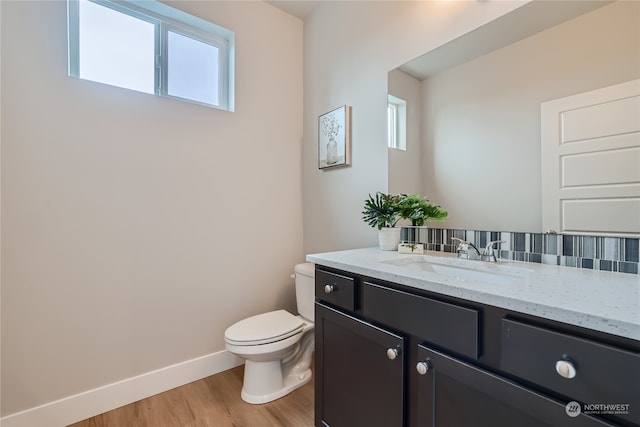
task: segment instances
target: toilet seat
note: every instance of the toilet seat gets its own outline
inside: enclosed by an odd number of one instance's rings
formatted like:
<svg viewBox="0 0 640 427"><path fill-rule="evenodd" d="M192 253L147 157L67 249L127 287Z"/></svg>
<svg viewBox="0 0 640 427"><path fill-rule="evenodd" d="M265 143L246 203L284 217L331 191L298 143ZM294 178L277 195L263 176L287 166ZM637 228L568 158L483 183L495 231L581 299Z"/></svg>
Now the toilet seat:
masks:
<svg viewBox="0 0 640 427"><path fill-rule="evenodd" d="M284 310L278 310L253 316L238 322L229 327L225 332L225 340L229 343L238 346L251 346L271 343L283 340L302 332L306 323L299 318Z"/></svg>

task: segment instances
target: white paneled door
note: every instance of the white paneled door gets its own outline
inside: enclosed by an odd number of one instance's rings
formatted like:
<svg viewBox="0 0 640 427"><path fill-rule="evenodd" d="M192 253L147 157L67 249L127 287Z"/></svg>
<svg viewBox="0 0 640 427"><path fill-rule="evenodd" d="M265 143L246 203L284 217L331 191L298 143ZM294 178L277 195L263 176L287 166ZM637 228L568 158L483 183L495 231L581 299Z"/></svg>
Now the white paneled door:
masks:
<svg viewBox="0 0 640 427"><path fill-rule="evenodd" d="M554 230L559 233L576 234L631 236L640 236L640 79L564 98L541 103L542 187L542 210L544 231Z"/></svg>

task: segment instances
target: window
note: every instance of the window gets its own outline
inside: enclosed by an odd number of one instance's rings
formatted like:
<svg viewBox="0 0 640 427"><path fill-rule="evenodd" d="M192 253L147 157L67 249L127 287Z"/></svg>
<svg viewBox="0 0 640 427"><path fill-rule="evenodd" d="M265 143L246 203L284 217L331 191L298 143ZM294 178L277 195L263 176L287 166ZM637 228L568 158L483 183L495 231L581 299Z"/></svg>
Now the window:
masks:
<svg viewBox="0 0 640 427"><path fill-rule="evenodd" d="M388 95L388 147L402 150L406 150L406 101L391 95Z"/></svg>
<svg viewBox="0 0 640 427"><path fill-rule="evenodd" d="M183 100L233 111L233 62L234 33L219 26L155 1L68 0L69 56L69 75L80 78L165 97Z"/></svg>

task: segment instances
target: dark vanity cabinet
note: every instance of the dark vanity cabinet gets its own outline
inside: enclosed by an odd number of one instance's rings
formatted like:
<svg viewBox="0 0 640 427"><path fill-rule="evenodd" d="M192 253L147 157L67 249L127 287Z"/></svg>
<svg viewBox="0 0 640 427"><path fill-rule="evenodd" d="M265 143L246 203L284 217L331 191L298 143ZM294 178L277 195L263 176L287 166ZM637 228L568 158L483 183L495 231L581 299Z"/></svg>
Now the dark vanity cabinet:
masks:
<svg viewBox="0 0 640 427"><path fill-rule="evenodd" d="M547 320L366 277L317 265L316 270L316 380L315 426L344 427L391 427L395 426L436 427L640 426L640 344L636 341ZM581 404L618 404L617 411L581 411Z"/></svg>
<svg viewBox="0 0 640 427"><path fill-rule="evenodd" d="M566 410L566 404L549 398L505 378L441 352L419 345L419 359L429 367L419 380L418 426L453 426L468 427L475 426L500 427L579 426L590 427L615 425L580 414L576 417L568 417Z"/></svg>
<svg viewBox="0 0 640 427"><path fill-rule="evenodd" d="M316 353L316 360L323 365L322 384L322 392L318 395L323 411L317 413L316 425L325 425L335 427L374 426L400 427L404 425L404 393L405 387L404 338L318 303L316 310L317 322L316 327L323 337L321 351Z"/></svg>
<svg viewBox="0 0 640 427"><path fill-rule="evenodd" d="M322 271L316 271L316 295L322 295L325 302L317 301L315 310L316 362L316 381L316 407L315 418L317 426L345 427L370 426L403 427L404 423L405 403L405 337L369 323L352 315L356 305L356 280L343 276Z"/></svg>

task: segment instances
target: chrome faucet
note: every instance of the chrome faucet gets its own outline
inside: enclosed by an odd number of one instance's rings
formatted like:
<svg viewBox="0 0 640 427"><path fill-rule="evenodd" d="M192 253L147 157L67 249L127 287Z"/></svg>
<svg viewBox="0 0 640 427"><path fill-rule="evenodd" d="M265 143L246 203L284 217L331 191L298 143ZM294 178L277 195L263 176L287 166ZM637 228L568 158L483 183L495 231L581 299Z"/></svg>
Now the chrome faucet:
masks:
<svg viewBox="0 0 640 427"><path fill-rule="evenodd" d="M471 243L459 238L453 237L451 239L455 241L459 241L456 251L458 255L458 258L464 259L477 260L481 260L481 255L477 248ZM473 249L473 252L470 252L470 249Z"/></svg>
<svg viewBox="0 0 640 427"><path fill-rule="evenodd" d="M471 243L459 238L453 237L451 239L455 241L459 241L456 251L459 259L479 260L489 262L496 262L497 260L495 255L494 246L499 243L505 243L505 241L500 240L496 241L492 241L487 244L482 253ZM474 252L469 252L471 248Z"/></svg>

